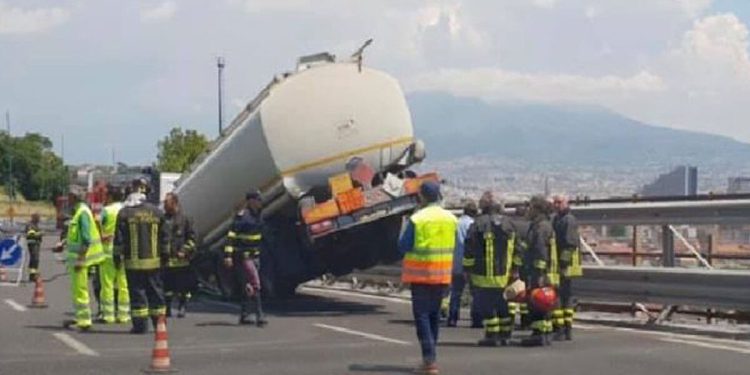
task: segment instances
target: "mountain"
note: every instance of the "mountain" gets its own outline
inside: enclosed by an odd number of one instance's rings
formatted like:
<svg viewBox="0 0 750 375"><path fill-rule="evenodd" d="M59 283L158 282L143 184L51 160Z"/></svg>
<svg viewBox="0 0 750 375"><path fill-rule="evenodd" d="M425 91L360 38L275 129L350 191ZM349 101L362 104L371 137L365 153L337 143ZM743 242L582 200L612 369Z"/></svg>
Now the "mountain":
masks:
<svg viewBox="0 0 750 375"><path fill-rule="evenodd" d="M412 114L417 137L425 141L430 159L443 160L474 156L486 156L528 161L534 163L571 163L580 165L617 166L633 165L718 164L735 165L750 160L750 145L722 136L673 129L645 124L599 107L517 103L488 103L478 99L451 96L443 93L417 92L407 96Z"/></svg>

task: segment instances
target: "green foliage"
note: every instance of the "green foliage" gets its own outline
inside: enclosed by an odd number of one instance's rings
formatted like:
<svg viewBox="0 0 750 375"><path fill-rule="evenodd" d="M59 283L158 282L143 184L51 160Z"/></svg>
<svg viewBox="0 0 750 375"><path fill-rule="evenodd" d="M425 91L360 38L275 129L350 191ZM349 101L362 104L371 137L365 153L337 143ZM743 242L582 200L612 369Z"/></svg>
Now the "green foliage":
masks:
<svg viewBox="0 0 750 375"><path fill-rule="evenodd" d="M205 136L194 130L183 130L179 126L171 129L170 134L158 142L157 169L162 172L175 172L180 173L185 172L196 159L207 150L209 146L209 142Z"/></svg>
<svg viewBox="0 0 750 375"><path fill-rule="evenodd" d="M6 187L6 191L20 193L28 200L51 200L58 195L63 194L68 184L68 174L63 162L52 150L52 142L45 136L35 133L28 133L22 137L10 137L6 132L0 135L0 179ZM9 177L9 172L12 168L12 173ZM9 190L8 186L14 188Z"/></svg>

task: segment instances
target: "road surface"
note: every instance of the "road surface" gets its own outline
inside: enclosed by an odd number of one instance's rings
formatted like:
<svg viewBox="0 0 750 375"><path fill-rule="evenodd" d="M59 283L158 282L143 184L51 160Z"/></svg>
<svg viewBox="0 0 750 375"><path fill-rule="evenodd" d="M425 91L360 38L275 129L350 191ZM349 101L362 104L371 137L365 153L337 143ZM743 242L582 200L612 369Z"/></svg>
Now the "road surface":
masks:
<svg viewBox="0 0 750 375"><path fill-rule="evenodd" d="M410 305L401 300L336 291L302 288L298 298L268 304L270 325L264 328L237 325L236 308L233 304L206 300L194 301L186 319L169 319L168 326L172 365L182 374L407 374L421 360L410 315ZM547 348L525 348L515 345L504 348L479 348L474 346L482 331L466 328L442 329L440 338L439 363L442 374L624 374L713 374L750 374L750 343L738 341L591 325L579 325L574 342L557 343ZM61 264L56 263L50 251L44 251L41 270L48 281L45 285L49 309L27 309L33 293L33 285L27 284L20 287L0 287L0 374L136 374L149 365L154 335L129 335L127 325L95 325L95 332L85 334L62 329L62 321L71 317L67 277ZM526 333L518 332L515 339L516 343Z"/></svg>

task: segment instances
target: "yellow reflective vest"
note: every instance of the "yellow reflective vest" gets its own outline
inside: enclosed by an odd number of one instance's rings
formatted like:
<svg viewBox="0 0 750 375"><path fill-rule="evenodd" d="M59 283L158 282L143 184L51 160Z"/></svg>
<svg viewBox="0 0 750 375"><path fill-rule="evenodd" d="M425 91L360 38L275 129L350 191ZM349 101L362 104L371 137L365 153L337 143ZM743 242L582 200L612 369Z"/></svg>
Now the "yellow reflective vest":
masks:
<svg viewBox="0 0 750 375"><path fill-rule="evenodd" d="M84 203L79 203L76 208L73 216L70 221L68 228L66 246L66 260L69 266L74 266L82 251L86 251L84 262L84 266L86 267L100 263L105 259L100 233L96 225L93 214L89 207Z"/></svg>

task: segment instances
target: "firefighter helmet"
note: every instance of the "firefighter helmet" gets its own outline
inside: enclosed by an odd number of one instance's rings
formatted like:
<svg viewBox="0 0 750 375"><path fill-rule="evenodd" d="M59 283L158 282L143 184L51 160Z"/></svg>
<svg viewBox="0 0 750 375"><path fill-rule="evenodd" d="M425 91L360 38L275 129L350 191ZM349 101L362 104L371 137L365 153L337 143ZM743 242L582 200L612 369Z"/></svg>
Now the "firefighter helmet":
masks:
<svg viewBox="0 0 750 375"><path fill-rule="evenodd" d="M531 306L534 310L542 313L546 313L551 311L557 307L558 301L558 297L557 293L555 289L551 287L544 287L542 288L538 288L531 291L529 301Z"/></svg>

